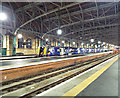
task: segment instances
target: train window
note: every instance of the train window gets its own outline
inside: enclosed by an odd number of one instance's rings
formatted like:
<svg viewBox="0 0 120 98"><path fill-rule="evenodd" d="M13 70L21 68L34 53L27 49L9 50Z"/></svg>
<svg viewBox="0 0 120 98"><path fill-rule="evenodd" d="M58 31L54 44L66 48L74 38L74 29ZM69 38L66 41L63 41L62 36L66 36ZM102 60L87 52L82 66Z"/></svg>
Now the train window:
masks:
<svg viewBox="0 0 120 98"><path fill-rule="evenodd" d="M29 37L26 42L26 48L32 48L32 41Z"/></svg>
<svg viewBox="0 0 120 98"><path fill-rule="evenodd" d="M57 52L60 52L60 49L57 49Z"/></svg>
<svg viewBox="0 0 120 98"><path fill-rule="evenodd" d="M23 42L24 44L24 39L22 38L20 39L18 39L18 48L24 48Z"/></svg>
<svg viewBox="0 0 120 98"><path fill-rule="evenodd" d="M61 53L61 48L60 51Z"/></svg>
<svg viewBox="0 0 120 98"><path fill-rule="evenodd" d="M64 52L66 52L66 49L64 49Z"/></svg>
<svg viewBox="0 0 120 98"><path fill-rule="evenodd" d="M62 47L64 47L64 43L62 43Z"/></svg>

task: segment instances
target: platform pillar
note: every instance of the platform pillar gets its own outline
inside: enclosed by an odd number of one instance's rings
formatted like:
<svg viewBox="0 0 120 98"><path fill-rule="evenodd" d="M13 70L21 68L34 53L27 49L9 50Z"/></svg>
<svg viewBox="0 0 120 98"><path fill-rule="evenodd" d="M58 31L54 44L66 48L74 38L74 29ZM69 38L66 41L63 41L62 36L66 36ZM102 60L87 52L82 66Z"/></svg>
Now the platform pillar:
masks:
<svg viewBox="0 0 120 98"><path fill-rule="evenodd" d="M43 46L43 40L41 38L41 46Z"/></svg>
<svg viewBox="0 0 120 98"><path fill-rule="evenodd" d="M60 42L58 40L58 48L60 46Z"/></svg>
<svg viewBox="0 0 120 98"><path fill-rule="evenodd" d="M13 55L15 55L16 51L16 36L13 36Z"/></svg>
<svg viewBox="0 0 120 98"><path fill-rule="evenodd" d="M69 47L71 47L71 43L69 41Z"/></svg>

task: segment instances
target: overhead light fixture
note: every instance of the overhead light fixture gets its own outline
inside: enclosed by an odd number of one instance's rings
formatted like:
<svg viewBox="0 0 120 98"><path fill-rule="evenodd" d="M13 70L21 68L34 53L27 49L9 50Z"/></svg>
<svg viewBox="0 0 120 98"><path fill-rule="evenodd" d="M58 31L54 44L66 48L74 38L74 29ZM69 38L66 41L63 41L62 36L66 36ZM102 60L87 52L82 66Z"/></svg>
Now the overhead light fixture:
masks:
<svg viewBox="0 0 120 98"><path fill-rule="evenodd" d="M105 45L105 42L103 42L103 45Z"/></svg>
<svg viewBox="0 0 120 98"><path fill-rule="evenodd" d="M91 19L89 20L93 20L95 19Z"/></svg>
<svg viewBox="0 0 120 98"><path fill-rule="evenodd" d="M22 38L22 34L18 34L18 38L21 39Z"/></svg>
<svg viewBox="0 0 120 98"><path fill-rule="evenodd" d="M64 41L61 42L64 43Z"/></svg>
<svg viewBox="0 0 120 98"><path fill-rule="evenodd" d="M73 45L75 45L75 42L73 42Z"/></svg>
<svg viewBox="0 0 120 98"><path fill-rule="evenodd" d="M89 40L92 42L94 42L94 39Z"/></svg>
<svg viewBox="0 0 120 98"><path fill-rule="evenodd" d="M82 41L81 45L85 44L83 43Z"/></svg>
<svg viewBox="0 0 120 98"><path fill-rule="evenodd" d="M58 29L57 32L58 35L61 35L62 34L62 30L60 29Z"/></svg>
<svg viewBox="0 0 120 98"><path fill-rule="evenodd" d="M101 44L101 41L98 41L98 44Z"/></svg>
<svg viewBox="0 0 120 98"><path fill-rule="evenodd" d="M95 48L97 48L97 45L95 45Z"/></svg>
<svg viewBox="0 0 120 98"><path fill-rule="evenodd" d="M2 21L7 19L7 15L5 13L1 12L0 15L0 20L2 20Z"/></svg>
<svg viewBox="0 0 120 98"><path fill-rule="evenodd" d="M49 39L46 39L47 42Z"/></svg>
<svg viewBox="0 0 120 98"><path fill-rule="evenodd" d="M82 39L82 37L79 38Z"/></svg>

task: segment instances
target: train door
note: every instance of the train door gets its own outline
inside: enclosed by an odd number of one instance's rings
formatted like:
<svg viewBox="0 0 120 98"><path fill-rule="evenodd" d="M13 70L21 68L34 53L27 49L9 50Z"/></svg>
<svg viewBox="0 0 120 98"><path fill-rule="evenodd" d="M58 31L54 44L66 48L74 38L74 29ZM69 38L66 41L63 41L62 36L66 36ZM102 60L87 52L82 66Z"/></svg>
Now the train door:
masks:
<svg viewBox="0 0 120 98"><path fill-rule="evenodd" d="M39 56L40 52L40 47L38 47L37 52L37 56Z"/></svg>
<svg viewBox="0 0 120 98"><path fill-rule="evenodd" d="M80 48L77 48L78 54L80 53Z"/></svg>
<svg viewBox="0 0 120 98"><path fill-rule="evenodd" d="M69 48L66 49L66 54L68 55L69 52Z"/></svg>
<svg viewBox="0 0 120 98"><path fill-rule="evenodd" d="M90 53L92 53L92 49L90 47L89 52Z"/></svg>
<svg viewBox="0 0 120 98"><path fill-rule="evenodd" d="M80 53L84 53L83 52L82 48L78 49L80 50Z"/></svg>
<svg viewBox="0 0 120 98"><path fill-rule="evenodd" d="M44 52L43 55L45 56L49 55L47 54L49 50L49 46L45 46L44 48Z"/></svg>
<svg viewBox="0 0 120 98"><path fill-rule="evenodd" d="M50 55L53 56L54 54L54 47L51 47L50 50Z"/></svg>
<svg viewBox="0 0 120 98"><path fill-rule="evenodd" d="M83 53L85 53L85 48L82 48Z"/></svg>
<svg viewBox="0 0 120 98"><path fill-rule="evenodd" d="M60 55L64 55L64 48L60 48L61 50L61 51Z"/></svg>
<svg viewBox="0 0 120 98"><path fill-rule="evenodd" d="M43 51L44 53L43 49L44 51L44 47L40 47L40 45L37 50L37 56L40 56L38 57L43 56Z"/></svg>
<svg viewBox="0 0 120 98"><path fill-rule="evenodd" d="M86 48L86 53L89 53L89 48Z"/></svg>
<svg viewBox="0 0 120 98"><path fill-rule="evenodd" d="M57 51L57 55L60 55L60 48L58 46Z"/></svg>
<svg viewBox="0 0 120 98"><path fill-rule="evenodd" d="M78 51L77 48L74 49L76 55L77 53L78 55Z"/></svg>
<svg viewBox="0 0 120 98"><path fill-rule="evenodd" d="M68 55L72 55L72 50L73 49L69 48L69 52Z"/></svg>
<svg viewBox="0 0 120 98"><path fill-rule="evenodd" d="M97 48L95 48L95 54L97 52Z"/></svg>

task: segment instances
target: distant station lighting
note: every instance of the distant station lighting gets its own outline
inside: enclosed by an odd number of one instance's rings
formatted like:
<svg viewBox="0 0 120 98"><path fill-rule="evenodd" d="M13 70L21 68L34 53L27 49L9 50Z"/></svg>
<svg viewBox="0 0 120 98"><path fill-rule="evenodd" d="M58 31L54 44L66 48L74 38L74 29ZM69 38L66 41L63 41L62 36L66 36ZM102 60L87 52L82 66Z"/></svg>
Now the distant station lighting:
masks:
<svg viewBox="0 0 120 98"><path fill-rule="evenodd" d="M82 41L81 45L85 44L83 43Z"/></svg>
<svg viewBox="0 0 120 98"><path fill-rule="evenodd" d="M90 45L93 46L93 44Z"/></svg>
<svg viewBox="0 0 120 98"><path fill-rule="evenodd" d="M101 41L98 41L98 44L101 44Z"/></svg>
<svg viewBox="0 0 120 98"><path fill-rule="evenodd" d="M18 38L21 39L22 38L22 34L18 34Z"/></svg>
<svg viewBox="0 0 120 98"><path fill-rule="evenodd" d="M73 42L73 45L75 45L75 42Z"/></svg>
<svg viewBox="0 0 120 98"><path fill-rule="evenodd" d="M116 45L111 45L114 47Z"/></svg>
<svg viewBox="0 0 120 98"><path fill-rule="evenodd" d="M62 30L60 29L58 29L57 32L58 35L61 35L62 34Z"/></svg>
<svg viewBox="0 0 120 98"><path fill-rule="evenodd" d="M105 42L103 42L103 45L105 45Z"/></svg>
<svg viewBox="0 0 120 98"><path fill-rule="evenodd" d="M97 48L97 45L95 45L95 48Z"/></svg>
<svg viewBox="0 0 120 98"><path fill-rule="evenodd" d="M62 41L63 44L65 41Z"/></svg>
<svg viewBox="0 0 120 98"><path fill-rule="evenodd" d="M86 45L89 46L89 44Z"/></svg>
<svg viewBox="0 0 120 98"><path fill-rule="evenodd" d="M82 37L79 38L82 39Z"/></svg>
<svg viewBox="0 0 120 98"><path fill-rule="evenodd" d="M93 20L95 19L91 19L89 20Z"/></svg>
<svg viewBox="0 0 120 98"><path fill-rule="evenodd" d="M94 42L94 39L89 40L92 42Z"/></svg>
<svg viewBox="0 0 120 98"><path fill-rule="evenodd" d="M49 39L46 39L47 42Z"/></svg>
<svg viewBox="0 0 120 98"><path fill-rule="evenodd" d="M3 21L7 19L7 15L6 14L2 12L1 14L0 12L0 20L2 20Z"/></svg>

